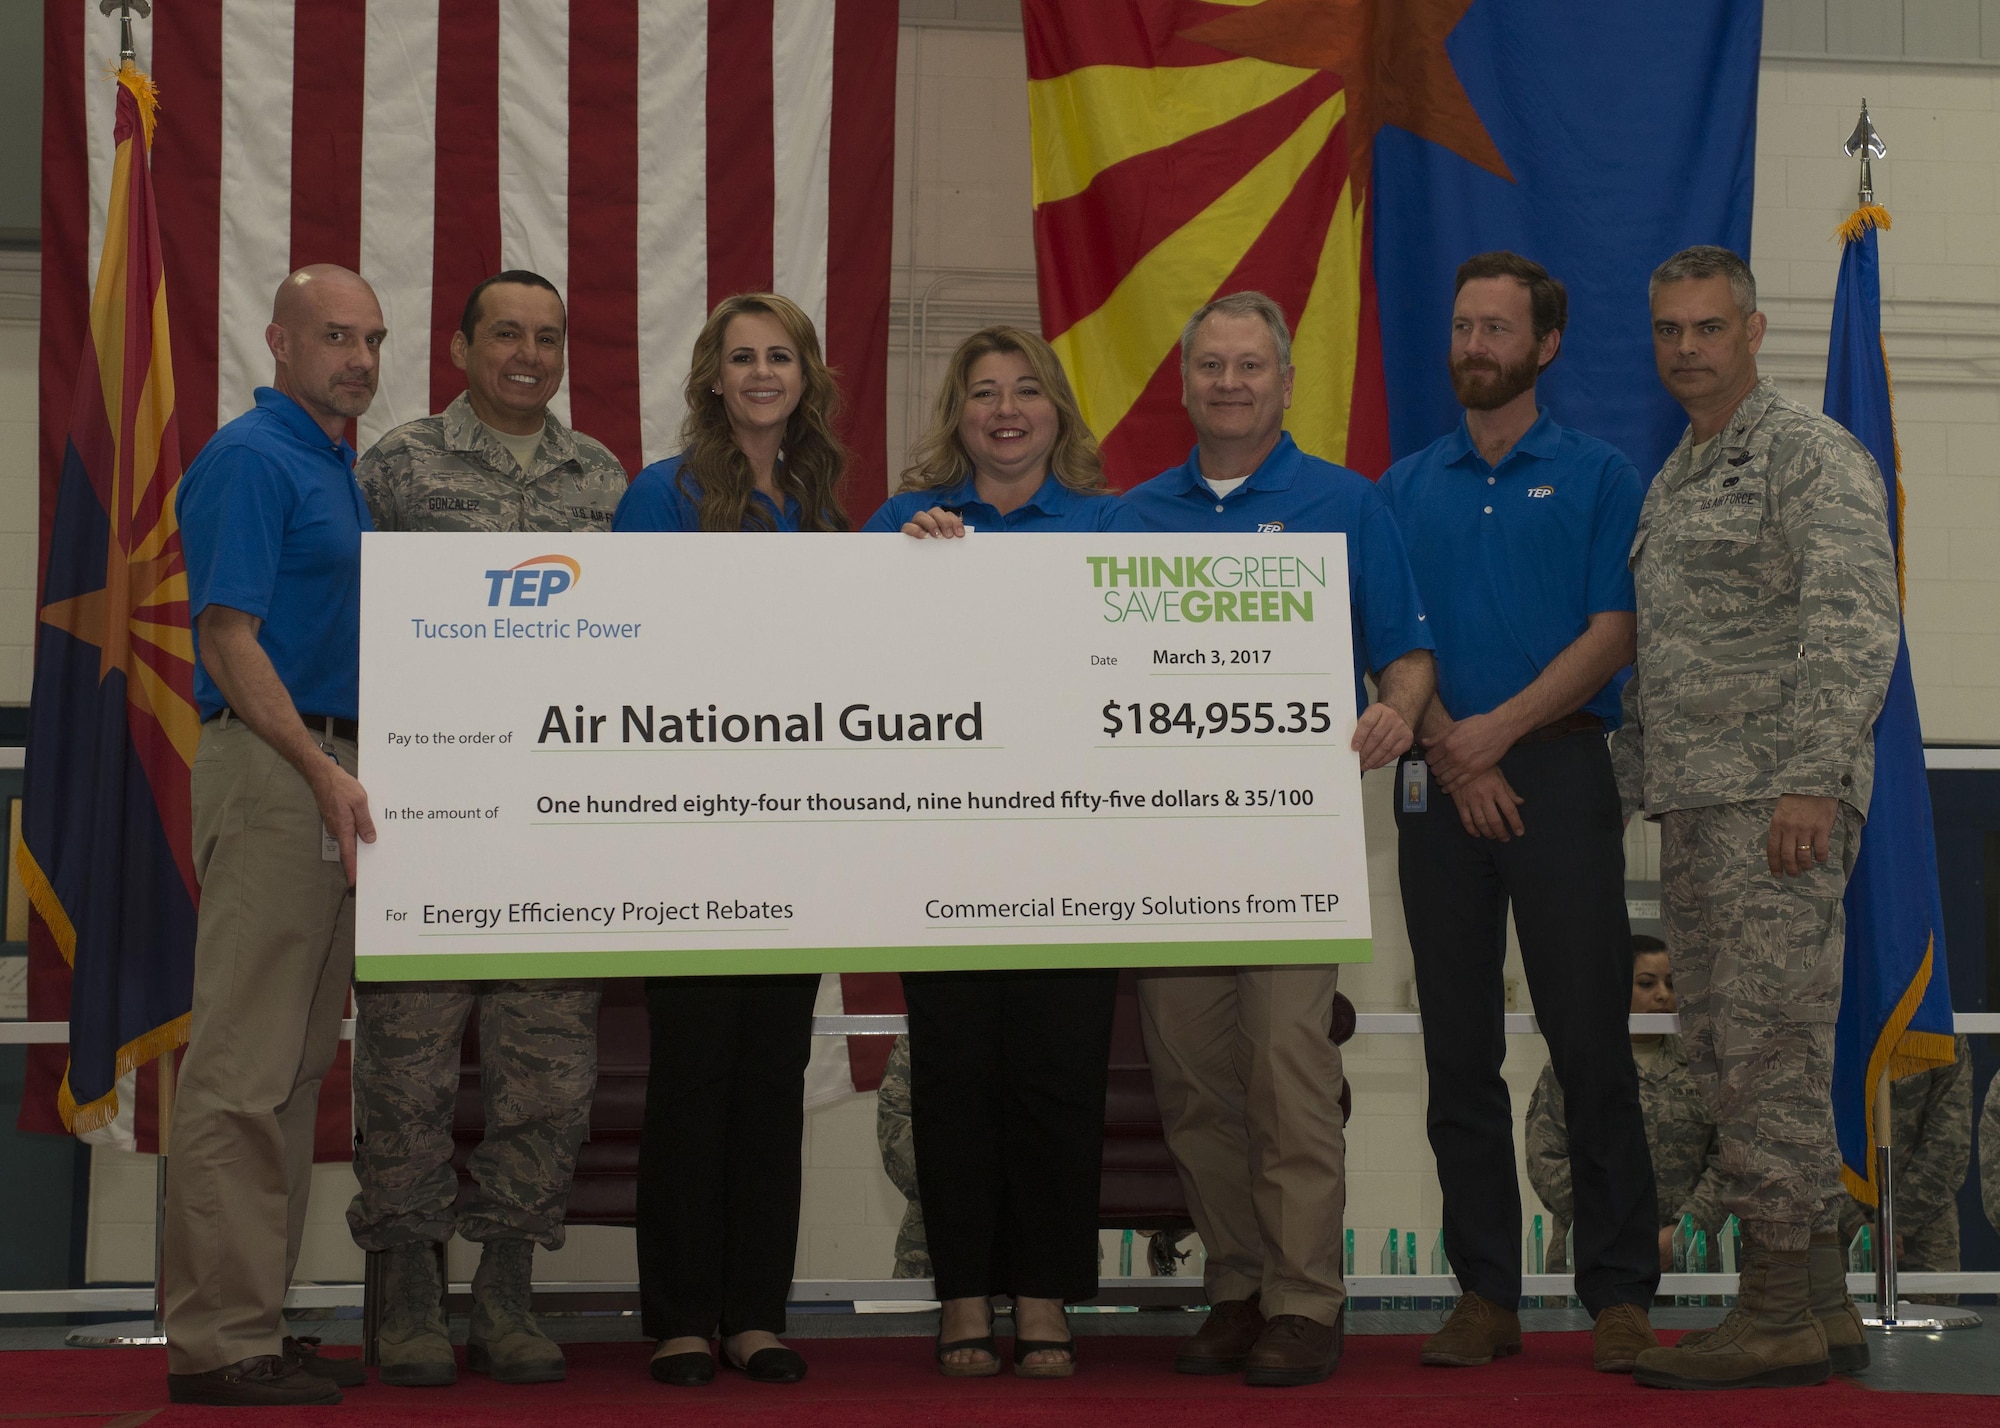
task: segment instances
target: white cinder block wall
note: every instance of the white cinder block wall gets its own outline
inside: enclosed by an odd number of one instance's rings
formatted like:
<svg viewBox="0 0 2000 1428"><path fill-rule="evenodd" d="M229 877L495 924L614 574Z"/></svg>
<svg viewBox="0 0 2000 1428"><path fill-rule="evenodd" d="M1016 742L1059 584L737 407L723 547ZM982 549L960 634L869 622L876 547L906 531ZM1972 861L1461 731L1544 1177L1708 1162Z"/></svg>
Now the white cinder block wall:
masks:
<svg viewBox="0 0 2000 1428"><path fill-rule="evenodd" d="M1908 499L1909 630L1926 730L1932 739L2000 743L2000 403L2000 226L1992 157L2000 147L2000 16L1994 22L1993 64L1793 56L1868 40L1878 54L1957 52L1853 32L1854 7L1837 0L1773 0L1762 79L1753 259L1771 325L1763 366L1796 397L1818 405L1837 256L1829 234L1853 206L1856 168L1838 152L1865 94L1892 155L1876 167L1877 192L1897 224L1883 239L1885 329L1896 385ZM942 362L960 337L991 321L1036 325L1024 56L1006 4L977 0L907 0L900 58L889 433L892 470L928 408ZM1422 1119L1426 1089L1417 1039L1370 1036L1348 1044L1356 1116L1349 1130L1349 1224L1356 1229L1357 1269L1372 1270L1387 1228L1416 1229L1425 1263L1442 1216ZM878 1168L871 1097L855 1097L809 1116L799 1274L813 1279L886 1275L902 1200ZM34 510L33 264L0 268L0 702L27 698ZM1342 988L1362 1009L1404 1009L1412 972L1398 904L1386 789L1378 773L1367 786L1377 962L1344 972ZM92 1277L140 1280L150 1275L151 1166L103 1151L93 1186ZM360 1267L341 1218L353 1184L345 1166L319 1167L302 1276L352 1280ZM630 1231L582 1229L539 1272L544 1279L628 1281L634 1277ZM1546 1058L1536 1038L1514 1038L1507 1073L1519 1114ZM1657 838L1638 826L1627 841L1632 877L1657 877ZM457 1271L469 1274L472 1258L461 1245Z"/></svg>

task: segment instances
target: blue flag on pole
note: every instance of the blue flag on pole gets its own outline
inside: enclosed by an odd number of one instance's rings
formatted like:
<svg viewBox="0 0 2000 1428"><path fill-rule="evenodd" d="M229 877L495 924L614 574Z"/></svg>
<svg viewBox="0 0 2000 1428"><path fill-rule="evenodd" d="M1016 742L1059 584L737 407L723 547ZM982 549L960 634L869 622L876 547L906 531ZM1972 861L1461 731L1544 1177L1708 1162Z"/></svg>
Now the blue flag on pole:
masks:
<svg viewBox="0 0 2000 1428"><path fill-rule="evenodd" d="M1873 1152L1875 1091L1883 1075L1895 1079L1953 1062L1954 1045L1933 822L1907 639L1903 637L1874 737L1876 770L1871 806L1845 899L1846 929L1843 997L1837 1024L1833 1095L1844 1182L1854 1197L1871 1206L1878 1202ZM1844 249L1837 285L1823 410L1849 430L1872 454L1887 484L1889 516L1901 587L1903 572L1902 491L1889 376L1881 333L1877 229L1890 227L1887 210L1871 204L1861 208L1839 229Z"/></svg>

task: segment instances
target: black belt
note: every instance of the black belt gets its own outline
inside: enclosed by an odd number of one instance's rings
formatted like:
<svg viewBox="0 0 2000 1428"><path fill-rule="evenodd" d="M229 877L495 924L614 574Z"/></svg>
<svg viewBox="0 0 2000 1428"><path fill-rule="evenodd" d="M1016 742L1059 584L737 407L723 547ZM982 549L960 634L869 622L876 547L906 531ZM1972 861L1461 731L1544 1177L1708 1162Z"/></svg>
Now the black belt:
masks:
<svg viewBox="0 0 2000 1428"><path fill-rule="evenodd" d="M1584 711L1578 711L1534 729L1516 741L1515 747L1522 745L1547 741L1577 733L1604 730L1605 722L1600 716Z"/></svg>
<svg viewBox="0 0 2000 1428"><path fill-rule="evenodd" d="M358 728L356 720L347 717L301 712L298 716L308 729L329 738L337 738L356 743L358 737ZM226 727L231 718L244 723L241 718L226 706L210 719L220 722L220 727Z"/></svg>

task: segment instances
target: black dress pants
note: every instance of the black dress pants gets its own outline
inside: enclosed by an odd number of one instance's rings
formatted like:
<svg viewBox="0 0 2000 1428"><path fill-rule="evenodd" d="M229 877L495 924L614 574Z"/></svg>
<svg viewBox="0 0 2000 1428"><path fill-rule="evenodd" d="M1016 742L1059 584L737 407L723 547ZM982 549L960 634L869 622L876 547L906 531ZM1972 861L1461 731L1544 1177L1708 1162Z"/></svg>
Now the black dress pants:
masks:
<svg viewBox="0 0 2000 1428"><path fill-rule="evenodd" d="M1577 1293L1593 1316L1617 1302L1649 1306L1659 1282L1656 1195L1628 1032L1632 957L1625 899L1621 811L1604 735L1588 731L1515 746L1498 767L1524 802L1518 811L1527 833L1504 843L1467 834L1452 799L1432 784L1426 812L1403 811L1400 776L1396 801L1402 901L1414 957L1429 1082L1427 1125L1442 1188L1445 1250L1462 1289L1514 1309L1521 1291L1522 1228L1509 1090L1500 1073L1505 1054L1503 966L1511 901L1534 1009L1567 1105L1575 1215Z"/></svg>
<svg viewBox="0 0 2000 1428"><path fill-rule="evenodd" d="M815 974L648 978L651 1060L639 1166L637 1249L644 1333L655 1339L785 1331L785 1306L795 1263L802 1175L803 1091L819 977Z"/></svg>
<svg viewBox="0 0 2000 1428"><path fill-rule="evenodd" d="M1095 1297L1098 1281L1098 1209L1108 1060L1117 982L1116 969L907 973L903 979L910 1029L912 1132L921 1204L937 1292L941 1300L1001 1294L1076 1301Z"/></svg>

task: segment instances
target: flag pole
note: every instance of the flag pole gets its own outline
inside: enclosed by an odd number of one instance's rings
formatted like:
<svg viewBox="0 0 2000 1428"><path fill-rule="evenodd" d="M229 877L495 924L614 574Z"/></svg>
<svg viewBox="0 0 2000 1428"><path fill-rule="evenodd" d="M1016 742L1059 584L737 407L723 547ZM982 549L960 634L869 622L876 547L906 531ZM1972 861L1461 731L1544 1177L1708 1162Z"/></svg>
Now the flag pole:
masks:
<svg viewBox="0 0 2000 1428"><path fill-rule="evenodd" d="M1877 1206L1874 1240L1876 1299L1872 1314L1863 1315L1866 1327L1890 1331L1934 1332L1945 1329L1977 1327L1981 1322L1979 1315L1943 1306L1902 1302L1899 1297L1897 1232L1894 1202L1894 1149L1892 1143L1892 1098L1890 1070L1885 1064L1873 1091L1874 1160ZM1857 193L1856 236L1847 241L1858 241L1865 214L1877 206L1872 179L1872 160L1886 157L1887 147L1872 122L1864 96L1856 127L1842 148L1847 157L1858 159L1860 167ZM1877 213L1876 221L1886 227L1886 213Z"/></svg>
<svg viewBox="0 0 2000 1428"><path fill-rule="evenodd" d="M157 1059L158 1111L156 1169L155 1239L155 1276L152 1319L99 1324L76 1328L66 1335L66 1343L76 1347L114 1347L159 1346L167 1343L164 1326L164 1244L168 1141L174 1093L174 1053L170 1048ZM99 0L99 11L108 18L116 11L120 24L120 65L136 67L137 51L133 28L133 10L142 18L151 18L151 0Z"/></svg>

